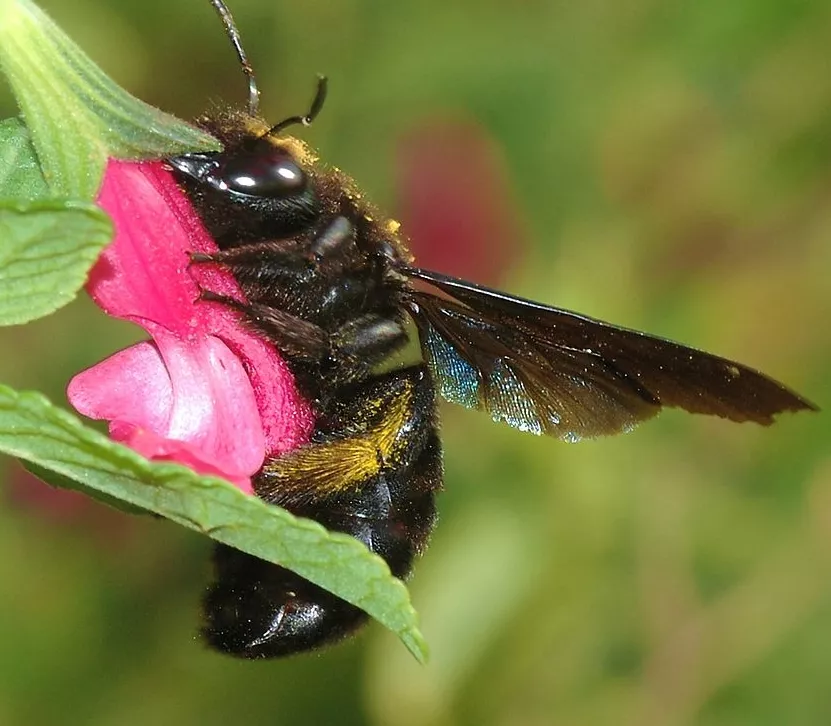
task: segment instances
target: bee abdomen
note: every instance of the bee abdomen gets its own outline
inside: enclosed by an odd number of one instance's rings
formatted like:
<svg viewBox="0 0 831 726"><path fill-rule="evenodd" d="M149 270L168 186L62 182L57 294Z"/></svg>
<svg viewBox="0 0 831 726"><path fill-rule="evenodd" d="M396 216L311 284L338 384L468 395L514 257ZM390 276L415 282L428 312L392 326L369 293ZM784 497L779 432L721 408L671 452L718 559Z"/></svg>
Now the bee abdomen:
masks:
<svg viewBox="0 0 831 726"><path fill-rule="evenodd" d="M418 456L406 466L395 470L385 470L357 494L337 500L337 506L329 507L316 504L295 513L320 521L329 529L346 533L361 541L371 550L383 558L397 577L404 577L409 574L414 560L426 545L436 519L435 492L441 486L442 476L441 450L438 437L433 435Z"/></svg>
<svg viewBox="0 0 831 726"><path fill-rule="evenodd" d="M316 520L328 528L354 536L386 561L394 575L404 577L409 573L414 560L426 544L436 518L434 498L442 483L441 449L435 422L435 395L430 377L423 365L381 375L346 391L322 420L316 442L269 463L254 482L257 495L300 516ZM286 569L220 545L215 554L216 580L205 597L203 634L214 649L245 658L264 658L295 654L337 641L355 630L368 619L365 612Z"/></svg>

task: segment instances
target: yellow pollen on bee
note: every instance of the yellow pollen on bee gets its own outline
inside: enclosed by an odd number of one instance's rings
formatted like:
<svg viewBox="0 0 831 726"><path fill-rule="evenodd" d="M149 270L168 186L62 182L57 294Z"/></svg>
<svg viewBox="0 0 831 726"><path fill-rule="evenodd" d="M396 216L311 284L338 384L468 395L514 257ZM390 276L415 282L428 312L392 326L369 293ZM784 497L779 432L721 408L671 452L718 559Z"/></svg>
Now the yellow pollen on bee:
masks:
<svg viewBox="0 0 831 726"><path fill-rule="evenodd" d="M244 122L244 127L247 135L259 137L267 133L269 126L261 119L254 117L247 117Z"/></svg>
<svg viewBox="0 0 831 726"><path fill-rule="evenodd" d="M304 165L312 165L318 161L318 157L306 143L294 137L287 136L285 137L280 137L274 141L275 146L281 147L288 151L298 162Z"/></svg>
<svg viewBox="0 0 831 726"><path fill-rule="evenodd" d="M267 469L272 476L280 479L285 492L299 484L308 491L320 493L332 493L354 490L369 479L379 475L384 462L393 461L399 455L401 446L407 446L401 435L413 411L413 389L409 387L398 396L382 406L382 401L368 401L366 415L373 417L380 411L382 419L359 435L298 449L268 464Z"/></svg>

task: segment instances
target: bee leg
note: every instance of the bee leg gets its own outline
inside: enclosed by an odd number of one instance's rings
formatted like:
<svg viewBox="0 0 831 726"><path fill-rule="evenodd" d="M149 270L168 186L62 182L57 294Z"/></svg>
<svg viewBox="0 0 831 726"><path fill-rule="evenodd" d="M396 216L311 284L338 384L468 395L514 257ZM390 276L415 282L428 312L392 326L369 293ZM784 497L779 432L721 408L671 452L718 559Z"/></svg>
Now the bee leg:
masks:
<svg viewBox="0 0 831 726"><path fill-rule="evenodd" d="M305 362L317 362L326 356L330 348L329 335L325 330L314 324L271 306L254 303L244 303L229 296L218 294L206 289L200 288L199 301L220 303L240 312L258 332L274 344L281 353L295 360Z"/></svg>
<svg viewBox="0 0 831 726"><path fill-rule="evenodd" d="M246 281L255 282L261 278L265 270L276 276L296 275L299 282L306 281L323 266L341 268L343 255L354 248L355 230L351 222L345 216L338 216L326 226L314 232L304 244L294 238L269 240L244 243L210 253L195 252L190 254L191 264L219 264L229 269L237 280L245 287Z"/></svg>
<svg viewBox="0 0 831 726"><path fill-rule="evenodd" d="M373 377L368 381L347 388L322 419L315 436L316 442L269 462L255 481L255 490L265 501L280 505L298 515L312 518L329 528L353 535L386 561L394 575L402 577L409 573L413 560L426 543L435 520L434 496L442 481L441 449L435 422L435 395L430 377L423 364ZM203 634L213 648L243 658L264 658L295 654L331 643L351 633L368 619L363 611L288 570L220 545L215 552L216 580L205 597Z"/></svg>
<svg viewBox="0 0 831 726"><path fill-rule="evenodd" d="M265 337L276 346L279 351L297 363L303 363L319 369L319 374L338 378L343 381L361 380L367 378L376 365L404 346L408 339L403 323L396 317L369 314L349 321L333 332L271 305L254 302L246 303L202 289L199 300L222 303L237 310Z"/></svg>
<svg viewBox="0 0 831 726"><path fill-rule="evenodd" d="M288 248L285 241L272 241L220 250L209 254L201 253L190 253L190 266L217 265L229 271L240 286L247 299L252 302L261 302L283 300L281 294L287 290L302 290L311 285L317 273L315 261L299 254L294 243Z"/></svg>
<svg viewBox="0 0 831 726"><path fill-rule="evenodd" d="M330 335L330 347L327 358L327 371L331 368L330 375L339 374L340 379L358 380L367 378L374 368L404 346L409 339L403 323L397 316L386 316L375 314L368 314L347 322Z"/></svg>
<svg viewBox="0 0 831 726"><path fill-rule="evenodd" d="M348 250L354 246L355 230L349 219L343 216L338 216L315 236L310 247L310 252L317 265L321 265L327 260L336 260Z"/></svg>

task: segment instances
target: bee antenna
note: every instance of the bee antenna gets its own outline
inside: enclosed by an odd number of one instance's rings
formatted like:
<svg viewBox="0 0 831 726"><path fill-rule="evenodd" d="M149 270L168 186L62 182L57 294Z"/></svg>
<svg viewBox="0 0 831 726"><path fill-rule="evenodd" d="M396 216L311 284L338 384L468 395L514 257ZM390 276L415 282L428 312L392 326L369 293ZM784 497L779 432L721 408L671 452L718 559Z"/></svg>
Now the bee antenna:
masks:
<svg viewBox="0 0 831 726"><path fill-rule="evenodd" d="M259 108L259 93L254 72L252 67L242 46L240 35L230 11L223 0L209 0L218 14L225 28L227 35L235 50L244 74L247 78L249 87L248 112L251 116L256 116Z"/></svg>
<svg viewBox="0 0 831 726"><path fill-rule="evenodd" d="M326 77L322 75L318 75L316 92L311 105L307 113L301 116L294 116L287 118L273 126L263 135L267 136L277 134L286 128L293 125L298 125L309 126L319 114L324 104L327 95L328 81Z"/></svg>

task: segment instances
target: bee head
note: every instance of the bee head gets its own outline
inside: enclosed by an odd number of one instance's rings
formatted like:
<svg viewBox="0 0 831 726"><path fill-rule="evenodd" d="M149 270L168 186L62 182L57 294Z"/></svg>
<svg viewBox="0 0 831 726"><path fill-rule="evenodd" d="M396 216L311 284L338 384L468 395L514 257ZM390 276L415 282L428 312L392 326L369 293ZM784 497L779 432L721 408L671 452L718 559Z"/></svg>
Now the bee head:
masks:
<svg viewBox="0 0 831 726"><path fill-rule="evenodd" d="M300 162L286 145L273 143L267 138L253 138L248 142L221 152L205 153L191 153L169 159L170 166L197 184L211 189L232 199L237 198L243 203L258 200L284 200L301 199L309 193L311 187L309 176Z"/></svg>
<svg viewBox="0 0 831 726"><path fill-rule="evenodd" d="M246 112L228 111L200 119L197 123L222 142L225 149L219 152L194 152L167 159L182 184L188 188L203 209L213 206L226 219L207 219L209 228L218 238L231 220L242 233L268 230L269 235L302 231L321 211L313 180L313 167L317 159L302 141L282 133L285 129L294 125L309 126L322 108L327 93L327 79L319 75L315 97L306 114L287 118L272 127L257 117L258 92L252 71L238 43L236 31L230 23L230 16L223 17L250 81L249 105Z"/></svg>
<svg viewBox="0 0 831 726"><path fill-rule="evenodd" d="M303 143L290 137L275 137L245 133L239 141L210 128L226 146L221 152L194 152L171 158L167 160L180 182L191 194L209 229L218 241L226 230L235 229L238 235L253 241L259 238L270 238L301 231L313 222L320 213L320 204L313 179L313 174Z"/></svg>

